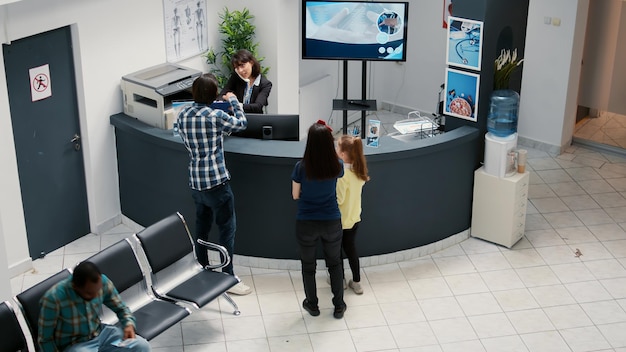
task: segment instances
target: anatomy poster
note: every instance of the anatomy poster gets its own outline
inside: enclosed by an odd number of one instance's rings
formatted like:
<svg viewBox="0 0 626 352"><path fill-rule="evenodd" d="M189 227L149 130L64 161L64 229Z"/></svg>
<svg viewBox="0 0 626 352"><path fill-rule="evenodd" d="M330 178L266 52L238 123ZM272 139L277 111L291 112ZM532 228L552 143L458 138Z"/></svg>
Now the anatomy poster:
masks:
<svg viewBox="0 0 626 352"><path fill-rule="evenodd" d="M206 0L164 0L164 21L167 62L176 62L205 52L208 48L206 13Z"/></svg>
<svg viewBox="0 0 626 352"><path fill-rule="evenodd" d="M446 72L445 88L446 98L444 109L445 114L469 120L476 122L477 118L476 113L478 109L479 75L474 73L467 72L448 68Z"/></svg>
<svg viewBox="0 0 626 352"><path fill-rule="evenodd" d="M481 68L483 22L449 16L448 23L447 64L479 71Z"/></svg>

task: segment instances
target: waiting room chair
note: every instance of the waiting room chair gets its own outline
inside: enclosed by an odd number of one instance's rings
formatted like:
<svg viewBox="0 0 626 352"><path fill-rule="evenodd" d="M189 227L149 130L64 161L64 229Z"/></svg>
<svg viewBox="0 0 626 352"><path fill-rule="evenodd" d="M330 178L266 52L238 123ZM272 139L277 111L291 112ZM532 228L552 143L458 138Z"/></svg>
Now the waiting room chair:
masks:
<svg viewBox="0 0 626 352"><path fill-rule="evenodd" d="M71 275L69 269L65 269L50 277L28 289L18 294L15 298L18 303L30 330L30 331L34 345L37 346L38 332L38 323L40 312L40 299L49 289L59 282Z"/></svg>
<svg viewBox="0 0 626 352"><path fill-rule="evenodd" d="M180 321L190 314L189 310L171 301L159 299L150 291L142 270L131 243L127 238L110 246L87 259L98 267L102 273L108 277L114 284L126 305L131 309L136 320L136 332L147 340L150 340ZM113 312L107 308L103 315L103 321L109 323L117 322L117 318Z"/></svg>
<svg viewBox="0 0 626 352"><path fill-rule="evenodd" d="M28 347L25 336L16 314L9 301L0 302L0 330L2 333L2 341L0 341L0 352L28 352Z"/></svg>
<svg viewBox="0 0 626 352"><path fill-rule="evenodd" d="M158 295L191 303L196 308L202 307L220 296L227 300L234 308L234 315L240 315L238 307L226 291L240 282L237 277L221 272L213 271L229 264L230 258L224 247L208 242L201 241L199 245L203 245L208 250L219 251L224 259L216 265L210 265L204 268L199 264L195 255L194 244L183 216L179 213L175 213L146 228L134 236L139 241L151 269L151 279L153 288Z"/></svg>

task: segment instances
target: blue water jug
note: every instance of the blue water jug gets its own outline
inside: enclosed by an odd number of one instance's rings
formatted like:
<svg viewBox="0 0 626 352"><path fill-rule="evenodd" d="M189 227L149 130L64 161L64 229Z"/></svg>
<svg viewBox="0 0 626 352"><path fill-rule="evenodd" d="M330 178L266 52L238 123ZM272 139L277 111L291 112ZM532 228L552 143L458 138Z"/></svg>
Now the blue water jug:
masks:
<svg viewBox="0 0 626 352"><path fill-rule="evenodd" d="M492 92L490 100L490 108L487 123L487 130L498 137L505 137L517 132L518 115L519 105L519 94L513 90L497 90Z"/></svg>

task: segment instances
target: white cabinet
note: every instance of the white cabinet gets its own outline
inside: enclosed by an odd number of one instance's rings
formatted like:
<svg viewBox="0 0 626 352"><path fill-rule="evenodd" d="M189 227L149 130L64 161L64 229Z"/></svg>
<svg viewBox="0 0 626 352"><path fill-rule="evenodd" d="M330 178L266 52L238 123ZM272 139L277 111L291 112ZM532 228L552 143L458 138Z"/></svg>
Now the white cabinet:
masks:
<svg viewBox="0 0 626 352"><path fill-rule="evenodd" d="M472 214L471 236L483 239L510 248L524 235L529 182L529 172L519 173L509 177L500 178L486 173L482 167L475 171Z"/></svg>

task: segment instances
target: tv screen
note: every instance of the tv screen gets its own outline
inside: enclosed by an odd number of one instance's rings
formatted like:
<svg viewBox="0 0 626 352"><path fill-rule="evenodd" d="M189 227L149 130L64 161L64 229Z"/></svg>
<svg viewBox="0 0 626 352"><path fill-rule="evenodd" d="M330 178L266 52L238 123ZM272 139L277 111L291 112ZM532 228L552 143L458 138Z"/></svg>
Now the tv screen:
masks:
<svg viewBox="0 0 626 352"><path fill-rule="evenodd" d="M247 113L246 116L248 123L247 127L245 130L232 133L233 136L261 139L295 141L299 140L299 114L257 114Z"/></svg>
<svg viewBox="0 0 626 352"><path fill-rule="evenodd" d="M302 59L366 60L395 61L406 61L406 50L408 7L408 2L333 1L303 0Z"/></svg>

